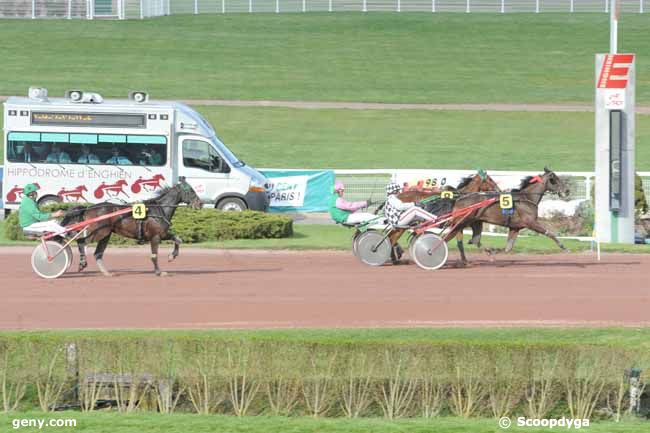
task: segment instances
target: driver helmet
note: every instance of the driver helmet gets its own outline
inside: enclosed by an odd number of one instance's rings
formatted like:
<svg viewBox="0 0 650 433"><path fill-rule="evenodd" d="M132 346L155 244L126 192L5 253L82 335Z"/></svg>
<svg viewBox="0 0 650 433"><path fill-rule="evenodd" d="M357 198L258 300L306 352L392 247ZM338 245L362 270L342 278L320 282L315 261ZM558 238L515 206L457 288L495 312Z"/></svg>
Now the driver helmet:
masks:
<svg viewBox="0 0 650 433"><path fill-rule="evenodd" d="M397 182L392 181L386 185L386 193L387 195L391 195L400 193L402 188L401 187Z"/></svg>
<svg viewBox="0 0 650 433"><path fill-rule="evenodd" d="M336 181L335 183L334 190L336 192L342 191L346 188L345 187L344 183L340 181Z"/></svg>
<svg viewBox="0 0 650 433"><path fill-rule="evenodd" d="M32 183L26 184L23 190L23 194L26 196L39 190L39 188L36 184Z"/></svg>

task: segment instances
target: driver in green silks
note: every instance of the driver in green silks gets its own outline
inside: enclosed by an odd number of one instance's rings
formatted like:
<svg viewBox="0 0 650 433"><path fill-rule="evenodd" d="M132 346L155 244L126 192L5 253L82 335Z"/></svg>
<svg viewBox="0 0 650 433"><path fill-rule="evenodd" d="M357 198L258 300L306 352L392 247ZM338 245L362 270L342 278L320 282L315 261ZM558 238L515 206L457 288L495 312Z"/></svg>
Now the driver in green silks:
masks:
<svg viewBox="0 0 650 433"><path fill-rule="evenodd" d="M40 211L36 201L39 187L35 184L31 183L25 186L23 190L23 197L19 209L19 222L24 232L25 231L42 234L45 233L54 233L59 234L64 232L65 228L60 225L52 218L58 218L64 215L64 211L60 210L50 213Z"/></svg>

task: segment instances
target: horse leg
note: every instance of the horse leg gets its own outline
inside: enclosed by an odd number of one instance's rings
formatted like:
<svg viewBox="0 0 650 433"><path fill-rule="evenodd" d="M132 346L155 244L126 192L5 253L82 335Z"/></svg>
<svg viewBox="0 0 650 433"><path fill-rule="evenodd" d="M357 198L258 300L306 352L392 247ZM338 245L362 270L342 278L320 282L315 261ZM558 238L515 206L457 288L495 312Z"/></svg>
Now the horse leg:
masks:
<svg viewBox="0 0 650 433"><path fill-rule="evenodd" d="M505 252L508 253L512 251L515 242L519 233L519 229L516 229L510 228L508 235L507 246L506 244Z"/></svg>
<svg viewBox="0 0 650 433"><path fill-rule="evenodd" d="M570 252L561 242L554 233L550 232L547 228L537 221L531 221L526 227L538 233L546 236L553 240L563 252Z"/></svg>
<svg viewBox="0 0 650 433"><path fill-rule="evenodd" d="M403 234L405 230L403 229L395 229L389 234L389 239L391 243L391 260L393 264L398 264L401 258L403 251L399 244L399 240Z"/></svg>
<svg viewBox="0 0 650 433"><path fill-rule="evenodd" d="M113 274L107 270L103 262L103 255L110 239L111 235L110 233L98 242L94 255L97 264L100 270L104 276L113 276Z"/></svg>
<svg viewBox="0 0 650 433"><path fill-rule="evenodd" d="M461 266L465 266L469 263L466 257L464 247L463 241L464 237L463 231L462 230L457 233L456 238L457 246L459 250L460 254L461 257L459 262L458 262Z"/></svg>
<svg viewBox="0 0 650 433"><path fill-rule="evenodd" d="M174 260L179 254L180 243L181 245L182 243L182 239L174 234L172 234L170 238L174 243L174 247L172 252L168 257L168 261L170 262Z"/></svg>
<svg viewBox="0 0 650 433"><path fill-rule="evenodd" d="M78 240L77 243L78 248L80 256L80 259L78 268L78 272L82 272L87 266L87 262L85 250L85 240Z"/></svg>
<svg viewBox="0 0 650 433"><path fill-rule="evenodd" d="M156 235L151 237L151 260L154 266L154 271L157 276L165 276L168 274L165 272L161 272L158 263L158 250L160 242L160 235Z"/></svg>
<svg viewBox="0 0 650 433"><path fill-rule="evenodd" d="M483 225L481 221L477 221L471 225L473 235L471 239L468 243L471 244L475 245L479 248L481 248L481 241L482 229Z"/></svg>

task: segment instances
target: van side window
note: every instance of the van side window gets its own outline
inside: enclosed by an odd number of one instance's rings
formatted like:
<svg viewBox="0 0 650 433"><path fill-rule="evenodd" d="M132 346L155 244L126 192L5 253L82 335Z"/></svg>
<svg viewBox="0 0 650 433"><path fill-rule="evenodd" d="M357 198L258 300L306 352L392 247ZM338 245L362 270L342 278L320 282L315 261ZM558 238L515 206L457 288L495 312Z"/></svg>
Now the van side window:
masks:
<svg viewBox="0 0 650 433"><path fill-rule="evenodd" d="M185 167L192 167L204 170L206 171L219 173L228 171L228 168L215 149L208 142L197 140L183 140L183 162Z"/></svg>
<svg viewBox="0 0 650 433"><path fill-rule="evenodd" d="M7 143L7 157L10 162L23 163L80 164L93 164L157 166L164 166L167 161L167 140L165 136L68 133L9 132Z"/></svg>

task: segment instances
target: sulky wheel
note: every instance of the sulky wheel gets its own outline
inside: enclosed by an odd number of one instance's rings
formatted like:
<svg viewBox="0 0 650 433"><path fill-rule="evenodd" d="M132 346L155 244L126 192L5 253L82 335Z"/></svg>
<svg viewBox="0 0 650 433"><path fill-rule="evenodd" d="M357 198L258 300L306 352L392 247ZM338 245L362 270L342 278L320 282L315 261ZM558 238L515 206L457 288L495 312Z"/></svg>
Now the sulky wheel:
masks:
<svg viewBox="0 0 650 433"><path fill-rule="evenodd" d="M70 257L58 242L50 241L46 241L43 243L39 243L35 248L32 254L31 261L33 270L42 278L53 279L58 277L66 271L69 265Z"/></svg>
<svg viewBox="0 0 650 433"><path fill-rule="evenodd" d="M358 257L358 243L359 239L363 233L358 230L355 230L352 241L352 250L355 257Z"/></svg>
<svg viewBox="0 0 650 433"><path fill-rule="evenodd" d="M417 265L422 268L428 270L434 270L439 268L445 264L448 256L448 248L446 242L438 235L431 233L425 233L418 236L412 244L410 251L410 255Z"/></svg>
<svg viewBox="0 0 650 433"><path fill-rule="evenodd" d="M69 244L68 246L65 247L65 251L64 251L68 258L68 264L66 270L67 270L72 266L73 260L73 254L72 249Z"/></svg>
<svg viewBox="0 0 650 433"><path fill-rule="evenodd" d="M380 266L386 263L390 259L391 251L391 246L390 242L381 232L375 231L368 231L359 235L357 242L357 255L362 262L372 266Z"/></svg>

